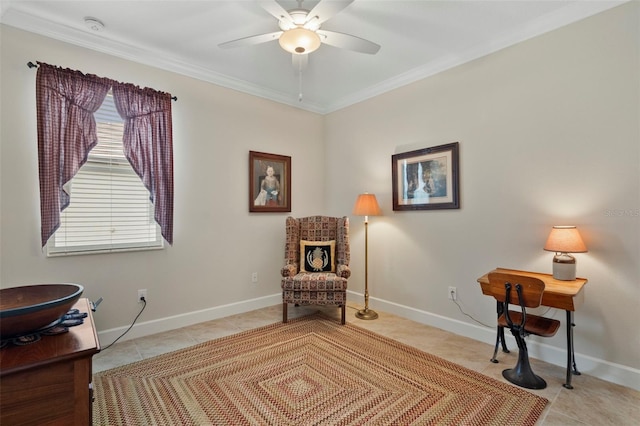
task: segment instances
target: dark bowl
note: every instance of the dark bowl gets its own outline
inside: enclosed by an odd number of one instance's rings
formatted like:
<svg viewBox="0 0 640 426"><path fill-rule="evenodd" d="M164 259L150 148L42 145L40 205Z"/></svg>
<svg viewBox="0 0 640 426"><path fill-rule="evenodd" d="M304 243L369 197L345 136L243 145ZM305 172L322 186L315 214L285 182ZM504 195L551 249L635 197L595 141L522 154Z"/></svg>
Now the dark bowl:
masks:
<svg viewBox="0 0 640 426"><path fill-rule="evenodd" d="M80 297L84 289L82 285L65 283L66 284L44 284L0 289L0 337L5 338L26 335L48 326L53 325L61 319L70 309Z"/></svg>

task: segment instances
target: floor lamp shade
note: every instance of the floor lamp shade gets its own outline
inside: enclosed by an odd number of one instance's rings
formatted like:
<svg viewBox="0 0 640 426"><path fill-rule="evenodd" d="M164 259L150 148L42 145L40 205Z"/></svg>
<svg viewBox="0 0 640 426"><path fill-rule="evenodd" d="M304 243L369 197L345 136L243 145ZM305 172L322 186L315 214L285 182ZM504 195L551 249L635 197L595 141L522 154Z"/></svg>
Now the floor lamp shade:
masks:
<svg viewBox="0 0 640 426"><path fill-rule="evenodd" d="M587 252L587 248L575 226L553 226L543 250L557 252L553 259L553 278L560 280L575 280L576 276L576 259L568 253L578 253Z"/></svg>
<svg viewBox="0 0 640 426"><path fill-rule="evenodd" d="M377 216L383 214L380 208L375 195L373 194L365 193L359 195L354 206L353 214L357 216Z"/></svg>
<svg viewBox="0 0 640 426"><path fill-rule="evenodd" d="M353 214L357 216L364 216L365 234L365 308L356 312L356 317L360 319L371 320L376 319L379 315L374 311L368 308L368 302L369 297L368 284L368 216L377 216L382 214L376 198L374 194L363 193L359 195L354 206Z"/></svg>

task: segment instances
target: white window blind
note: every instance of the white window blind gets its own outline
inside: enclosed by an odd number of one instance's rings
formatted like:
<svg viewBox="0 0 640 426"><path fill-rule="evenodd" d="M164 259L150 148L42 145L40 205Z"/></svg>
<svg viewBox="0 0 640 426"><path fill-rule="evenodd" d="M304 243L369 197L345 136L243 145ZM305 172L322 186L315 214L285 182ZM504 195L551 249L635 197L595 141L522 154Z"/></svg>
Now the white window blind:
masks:
<svg viewBox="0 0 640 426"><path fill-rule="evenodd" d="M61 255L94 253L110 251L141 250L163 248L163 243L159 226L154 219L154 207L149 198L149 192L144 186L123 153L122 137L124 124L115 107L111 93L109 93L98 111L94 114L97 127L98 144L90 151L87 161L66 187L71 196L70 204L61 214L61 225L48 243L48 255L53 256Z"/></svg>

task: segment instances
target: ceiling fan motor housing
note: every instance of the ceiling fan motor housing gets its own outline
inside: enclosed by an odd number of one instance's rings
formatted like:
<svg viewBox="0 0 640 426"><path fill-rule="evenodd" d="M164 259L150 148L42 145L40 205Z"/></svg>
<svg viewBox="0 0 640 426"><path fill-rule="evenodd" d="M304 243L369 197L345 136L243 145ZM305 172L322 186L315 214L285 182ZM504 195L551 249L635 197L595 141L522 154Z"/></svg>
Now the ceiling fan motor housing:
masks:
<svg viewBox="0 0 640 426"><path fill-rule="evenodd" d="M278 23L281 30L285 31L293 29L297 27L303 27L314 32L320 28L317 17L313 17L307 20L309 10L305 9L293 9L288 11L287 11L291 18L291 21L287 19L280 19Z"/></svg>

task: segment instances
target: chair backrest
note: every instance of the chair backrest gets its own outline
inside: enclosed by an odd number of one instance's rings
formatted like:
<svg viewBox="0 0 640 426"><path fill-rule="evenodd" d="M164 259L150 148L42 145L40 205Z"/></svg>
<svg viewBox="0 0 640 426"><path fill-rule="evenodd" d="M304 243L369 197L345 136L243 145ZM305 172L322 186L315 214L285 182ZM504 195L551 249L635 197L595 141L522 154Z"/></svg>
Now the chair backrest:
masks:
<svg viewBox="0 0 640 426"><path fill-rule="evenodd" d="M300 265L300 240L315 241L336 241L336 263L348 266L350 261L349 228L349 221L348 217L311 216L300 218L294 218L290 216L286 219L285 263Z"/></svg>
<svg viewBox="0 0 640 426"><path fill-rule="evenodd" d="M545 286L544 282L537 278L522 275L494 272L488 274L490 287L489 290L494 298L500 302L507 302L510 304L520 305L521 301L518 298L518 293L515 285L520 284L521 288L522 300L524 307L533 308L540 306ZM506 301L506 284L511 283L510 300Z"/></svg>

